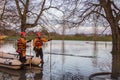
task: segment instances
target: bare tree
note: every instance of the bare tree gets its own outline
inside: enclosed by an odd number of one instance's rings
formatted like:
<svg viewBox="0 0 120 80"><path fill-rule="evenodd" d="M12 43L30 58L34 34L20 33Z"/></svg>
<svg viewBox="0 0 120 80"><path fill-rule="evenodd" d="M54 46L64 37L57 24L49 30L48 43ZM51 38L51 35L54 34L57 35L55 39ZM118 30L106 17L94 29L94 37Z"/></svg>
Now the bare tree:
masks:
<svg viewBox="0 0 120 80"><path fill-rule="evenodd" d="M76 25L83 23L86 24L85 20L86 21L92 21L92 22L89 23L92 23L87 25L91 25L93 22L93 18L95 16L96 16L98 20L96 21L100 23L97 25L101 25L103 24L107 26L109 25L111 27L112 35L112 45L113 43L112 53L116 54L118 53L119 55L120 51L120 8L119 4L120 4L119 0L69 0L69 3L73 3L74 1L74 6L72 6L72 10L71 11L67 17L68 22L73 24ZM70 7L69 11L71 9Z"/></svg>
<svg viewBox="0 0 120 80"><path fill-rule="evenodd" d="M49 8L45 8L46 0L41 0L40 4L38 5L41 5L36 7L40 7L38 9L38 11L34 12L32 12L36 10L34 10L35 8L35 6L32 6L31 8L32 1L28 0L25 1L21 0L15 0L16 5L19 17L20 17L20 22L21 20L20 24L21 22L21 31L25 31L28 27L29 28L37 26L38 22L44 11L50 8L51 4L50 4ZM32 16L34 20L34 22L32 19L32 23L30 22L31 23L26 22L30 20L26 20L29 19L30 16ZM34 0L33 2L35 2ZM34 3L33 5L35 5Z"/></svg>
<svg viewBox="0 0 120 80"><path fill-rule="evenodd" d="M93 17L97 16L97 20L95 20L99 23L96 23L100 26L102 25L109 26L111 28L112 38L112 53L113 55L120 54L120 1L118 0L68 0L66 1L72 4L74 3L73 7L72 5L68 5L67 7L72 6L69 10L68 12L70 12L69 15L67 13L67 19L70 24L73 24L72 28L73 27L77 26L75 25L87 24L87 22L91 23L87 25L91 25L93 22ZM120 69L117 68L117 70L113 68L112 71L113 72L112 75L113 78L114 74L118 74L120 70ZM120 67L119 63L118 62L117 66Z"/></svg>
<svg viewBox="0 0 120 80"><path fill-rule="evenodd" d="M59 10L60 5L57 4L58 1L56 0L36 0L38 1L30 0L4 0L4 4L4 6L2 6L2 12L0 16L2 17L0 17L1 21L0 22L4 22L4 25L8 26L10 28L11 26L12 28L14 24L15 27L13 28L17 29L21 29L19 30L24 31L28 28L32 28L37 26L38 25L42 27L46 26L48 27L53 26L51 22L54 20L54 21L58 18L57 15L54 15L51 10ZM3 0L0 0L2 1L3 1ZM9 25L6 25L7 24Z"/></svg>

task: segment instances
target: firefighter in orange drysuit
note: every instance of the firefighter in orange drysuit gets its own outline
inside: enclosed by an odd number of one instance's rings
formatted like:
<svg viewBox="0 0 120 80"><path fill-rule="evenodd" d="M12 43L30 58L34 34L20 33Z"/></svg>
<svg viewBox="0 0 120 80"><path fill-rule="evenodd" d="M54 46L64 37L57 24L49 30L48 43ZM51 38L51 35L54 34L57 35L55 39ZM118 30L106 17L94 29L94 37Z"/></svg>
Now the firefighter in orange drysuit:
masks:
<svg viewBox="0 0 120 80"><path fill-rule="evenodd" d="M32 49L35 51L36 55L36 57L39 57L39 55L42 61L41 61L43 64L43 53L42 48L43 42L47 42L53 39L46 40L48 39L44 38L41 38L41 36L40 32L38 32L36 33L37 37L34 39L33 44L34 48Z"/></svg>
<svg viewBox="0 0 120 80"><path fill-rule="evenodd" d="M32 40L27 41L25 37L26 36L26 32L21 32L20 34L21 36L18 40L17 44L17 48L18 48L16 52L20 53L19 54L19 60L23 63L25 63L26 59L26 43L31 41Z"/></svg>

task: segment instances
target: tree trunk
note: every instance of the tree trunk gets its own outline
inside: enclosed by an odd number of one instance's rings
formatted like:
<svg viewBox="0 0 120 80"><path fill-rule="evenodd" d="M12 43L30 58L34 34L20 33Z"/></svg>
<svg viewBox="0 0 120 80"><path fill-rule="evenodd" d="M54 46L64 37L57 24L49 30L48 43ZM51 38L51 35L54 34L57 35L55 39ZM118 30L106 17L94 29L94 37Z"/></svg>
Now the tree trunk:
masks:
<svg viewBox="0 0 120 80"><path fill-rule="evenodd" d="M21 24L21 32L24 31L24 33L26 29L26 25L25 24Z"/></svg>
<svg viewBox="0 0 120 80"><path fill-rule="evenodd" d="M26 16L22 16L21 19L21 31L25 31L26 29Z"/></svg>
<svg viewBox="0 0 120 80"><path fill-rule="evenodd" d="M113 34L112 39L113 39L112 42L113 45L112 50L112 54L120 54L120 35L118 34Z"/></svg>
<svg viewBox="0 0 120 80"><path fill-rule="evenodd" d="M114 24L113 22L112 27L113 25L112 30L112 46L113 44L112 49L112 54L120 54L120 33L119 26Z"/></svg>
<svg viewBox="0 0 120 80"><path fill-rule="evenodd" d="M119 25L116 25L114 21L111 25L112 31L112 46L113 44L112 49L112 71L111 78L117 79L120 75L120 34Z"/></svg>
<svg viewBox="0 0 120 80"><path fill-rule="evenodd" d="M117 80L118 80L118 77L120 77L120 54L113 54L112 59L112 71L111 78Z"/></svg>

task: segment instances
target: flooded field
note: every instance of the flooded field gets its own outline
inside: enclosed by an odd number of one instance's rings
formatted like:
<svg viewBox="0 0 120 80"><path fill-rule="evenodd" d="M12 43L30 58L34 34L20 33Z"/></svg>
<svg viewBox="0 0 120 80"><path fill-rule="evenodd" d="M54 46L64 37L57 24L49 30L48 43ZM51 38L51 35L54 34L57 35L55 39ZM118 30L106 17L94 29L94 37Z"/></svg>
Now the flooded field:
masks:
<svg viewBox="0 0 120 80"><path fill-rule="evenodd" d="M5 80L90 80L90 78L90 75L93 79L92 78L91 80L105 80L110 78L110 74L112 70L112 56L110 52L111 52L112 48L112 43L110 42L103 42L97 41L99 42L87 41L64 41L64 42L60 40L53 40L53 41L45 43L43 47L44 57L44 61L43 70L24 70L24 73L23 70L6 72L10 70L6 69L4 69L0 67L0 79ZM8 52L10 53L17 54L16 51L16 42L14 41L4 42L4 41L0 43L0 52ZM31 43L29 43L27 49L27 54L30 55L35 55L35 54L32 48L34 47L30 46ZM105 75L97 76L99 75L91 76L91 75L97 73L106 73ZM2 78L7 78L5 77L10 78L12 79L4 79ZM31 52L29 51L32 50ZM15 73L17 74L12 74Z"/></svg>

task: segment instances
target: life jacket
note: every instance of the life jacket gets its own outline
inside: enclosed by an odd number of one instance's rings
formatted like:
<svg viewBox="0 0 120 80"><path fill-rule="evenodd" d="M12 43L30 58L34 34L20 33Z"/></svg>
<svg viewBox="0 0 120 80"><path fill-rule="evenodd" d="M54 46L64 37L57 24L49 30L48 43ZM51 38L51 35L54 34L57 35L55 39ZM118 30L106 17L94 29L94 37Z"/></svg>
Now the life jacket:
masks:
<svg viewBox="0 0 120 80"><path fill-rule="evenodd" d="M35 46L36 48L42 46L43 44L43 40L42 42L41 38L37 37L39 38L35 38L37 39L35 43Z"/></svg>
<svg viewBox="0 0 120 80"><path fill-rule="evenodd" d="M25 50L26 48L26 44L23 44L22 39L21 41L21 37L17 42L18 51L19 50Z"/></svg>

